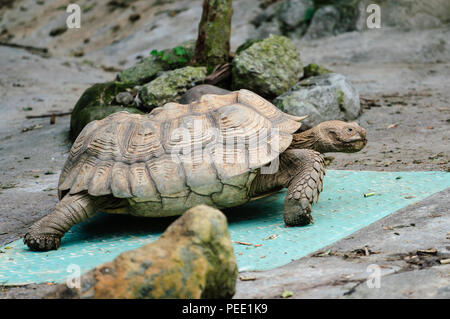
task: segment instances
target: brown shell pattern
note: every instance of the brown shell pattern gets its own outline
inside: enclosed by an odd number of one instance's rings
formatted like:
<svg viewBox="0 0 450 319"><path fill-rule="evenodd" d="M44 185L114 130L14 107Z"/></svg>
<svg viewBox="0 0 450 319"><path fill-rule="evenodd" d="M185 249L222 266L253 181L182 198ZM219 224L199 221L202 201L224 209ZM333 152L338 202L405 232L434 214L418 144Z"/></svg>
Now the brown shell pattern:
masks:
<svg viewBox="0 0 450 319"><path fill-rule="evenodd" d="M225 95L204 95L199 100L187 105L168 103L145 115L131 114L127 112L119 112L111 115L102 120L90 122L82 131L73 145L60 177L59 186L60 198L65 193L74 194L85 190L93 196L112 195L119 198L144 198L150 201L159 201L163 198L187 196L192 190L196 194L208 196L221 190L225 180L232 180L232 177L244 174L269 163L288 147L292 140L292 135L300 126L301 119L282 112L272 104L256 94L247 90L241 90Z"/></svg>

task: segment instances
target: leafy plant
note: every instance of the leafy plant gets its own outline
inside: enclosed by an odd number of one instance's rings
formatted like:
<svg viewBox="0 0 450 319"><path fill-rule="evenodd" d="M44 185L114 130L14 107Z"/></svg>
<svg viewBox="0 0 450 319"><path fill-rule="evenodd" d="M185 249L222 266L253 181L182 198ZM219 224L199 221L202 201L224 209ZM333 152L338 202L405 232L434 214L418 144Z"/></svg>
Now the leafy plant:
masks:
<svg viewBox="0 0 450 319"><path fill-rule="evenodd" d="M182 46L178 46L170 50L162 50L164 51L153 50L149 53L153 56L154 56L164 62L168 63L169 65L173 65L182 66L188 63L188 62L190 58L190 54L188 50Z"/></svg>

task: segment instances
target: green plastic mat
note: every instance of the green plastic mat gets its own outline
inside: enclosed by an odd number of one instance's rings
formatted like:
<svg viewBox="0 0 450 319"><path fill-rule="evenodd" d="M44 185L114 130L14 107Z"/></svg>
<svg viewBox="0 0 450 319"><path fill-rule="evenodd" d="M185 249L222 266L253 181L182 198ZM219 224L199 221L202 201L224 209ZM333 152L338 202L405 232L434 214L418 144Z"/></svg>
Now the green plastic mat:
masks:
<svg viewBox="0 0 450 319"><path fill-rule="evenodd" d="M313 208L314 224L303 227L285 227L283 220L283 202L285 191L226 212L239 270L263 270L278 267L309 254L346 236L401 208L425 198L450 186L450 173L442 172L383 172L351 171L327 171L324 188L319 201ZM8 285L47 282L64 282L72 269L67 266L75 264L84 272L100 264L111 260L124 251L136 248L155 240L175 218L152 219L120 215L110 215L101 213L94 218L74 227L63 239L59 250L47 252L32 252L19 240L0 248L0 283ZM374 193L373 197L364 197L364 193ZM235 242L248 243L252 245L239 244Z"/></svg>

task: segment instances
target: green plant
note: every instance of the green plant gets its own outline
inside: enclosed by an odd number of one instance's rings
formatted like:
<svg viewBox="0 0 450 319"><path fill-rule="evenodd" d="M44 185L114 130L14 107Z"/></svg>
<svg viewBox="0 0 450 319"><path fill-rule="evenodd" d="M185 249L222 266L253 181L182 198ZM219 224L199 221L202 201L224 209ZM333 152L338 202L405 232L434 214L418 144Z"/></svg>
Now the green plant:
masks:
<svg viewBox="0 0 450 319"><path fill-rule="evenodd" d="M170 50L166 50L160 51L156 50L152 50L150 54L154 56L162 61L167 63L170 65L183 65L187 64L190 58L190 55L187 49L182 46L178 46Z"/></svg>

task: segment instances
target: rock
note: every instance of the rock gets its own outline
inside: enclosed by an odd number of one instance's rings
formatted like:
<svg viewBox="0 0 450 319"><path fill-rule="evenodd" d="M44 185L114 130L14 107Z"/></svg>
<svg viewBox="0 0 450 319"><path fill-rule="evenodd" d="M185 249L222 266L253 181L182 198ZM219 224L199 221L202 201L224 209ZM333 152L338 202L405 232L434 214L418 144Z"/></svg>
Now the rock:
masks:
<svg viewBox="0 0 450 319"><path fill-rule="evenodd" d="M314 4L312 0L286 0L273 3L267 7L250 22L256 27L254 38L263 38L272 34L289 36L290 37L303 35L308 26L308 22L314 14Z"/></svg>
<svg viewBox="0 0 450 319"><path fill-rule="evenodd" d="M132 103L134 99L134 98L132 94L128 92L121 92L117 94L115 98L116 102L121 105L128 105Z"/></svg>
<svg viewBox="0 0 450 319"><path fill-rule="evenodd" d="M320 65L312 63L313 64L308 64L308 65L304 67L304 70L303 79L308 78L313 76L324 75L322 74L332 73L332 71Z"/></svg>
<svg viewBox="0 0 450 319"><path fill-rule="evenodd" d="M157 78L141 87L139 91L139 98L143 104L142 107L148 110L151 110L156 107L161 106L169 102L173 102L179 99L181 95L185 93L188 89L205 80L206 74L206 67L193 67L189 66L183 68L165 72Z"/></svg>
<svg viewBox="0 0 450 319"><path fill-rule="evenodd" d="M192 57L194 52L195 45L195 41L191 40L183 43L181 45L174 48L161 51L152 51L153 55L145 58L135 65L119 73L117 77L118 81L129 83L131 85L143 84L150 81L155 78L160 71L166 71L186 66Z"/></svg>
<svg viewBox="0 0 450 319"><path fill-rule="evenodd" d="M361 111L359 96L358 92L348 80L343 75L335 73L330 73L305 79L296 84L287 92L274 100L274 104L286 113L299 116L308 115L306 119L301 122L305 125L301 127L307 129L327 120L339 120L350 121L356 119L359 115Z"/></svg>
<svg viewBox="0 0 450 319"><path fill-rule="evenodd" d="M81 289L70 289L64 284L46 298L112 298L141 299L181 298L185 299L212 298L231 298L234 294L238 271L232 244L228 230L226 218L219 210L203 205L192 208L170 225L158 240L134 250L124 252L112 261L99 266L88 272L81 277Z"/></svg>
<svg viewBox="0 0 450 319"><path fill-rule="evenodd" d="M277 12L277 16L280 22L282 23L283 29L291 31L294 30L302 24L306 24L306 22L310 20L313 15L314 11L314 4L312 0L285 0L279 5Z"/></svg>
<svg viewBox="0 0 450 319"><path fill-rule="evenodd" d="M81 131L89 122L102 119L111 114L121 111L126 111L133 113L141 114L142 112L136 108L132 107L124 107L115 103L115 99L118 94L126 91L129 87L129 85L121 82L109 82L105 83L98 83L85 90L85 91L77 102L71 114L70 131L70 138L74 141Z"/></svg>
<svg viewBox="0 0 450 319"><path fill-rule="evenodd" d="M197 100L203 95L208 94L213 94L222 95L230 93L230 91L212 85L206 84L202 84L204 85L198 85L190 89L183 95L179 101L179 103L184 104L188 104Z"/></svg>
<svg viewBox="0 0 450 319"><path fill-rule="evenodd" d="M252 44L247 49L243 50L233 59L232 76L232 84L233 90L244 88L252 91L266 98L272 98L285 92L300 79L303 74L303 67L298 50L292 42L286 37L273 35L265 39Z"/></svg>
<svg viewBox="0 0 450 319"><path fill-rule="evenodd" d="M255 28L253 36L254 38L261 39L268 37L273 34L274 35L282 35L281 28L281 24L276 15L278 9L282 2L276 2L271 4L267 7L253 19L251 21Z"/></svg>
<svg viewBox="0 0 450 319"><path fill-rule="evenodd" d="M320 8L316 11L306 32L305 37L307 39L311 39L336 35L341 33L355 30L359 15L357 7L345 4L326 5Z"/></svg>

